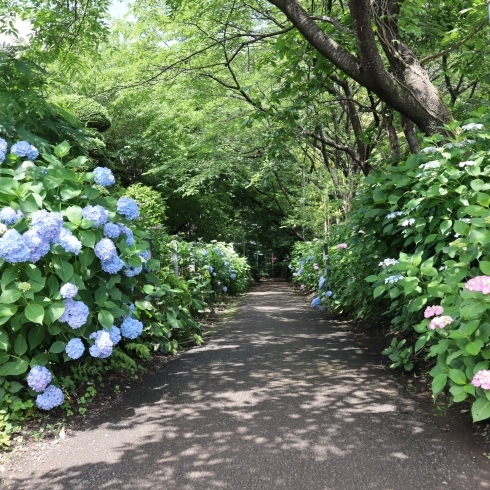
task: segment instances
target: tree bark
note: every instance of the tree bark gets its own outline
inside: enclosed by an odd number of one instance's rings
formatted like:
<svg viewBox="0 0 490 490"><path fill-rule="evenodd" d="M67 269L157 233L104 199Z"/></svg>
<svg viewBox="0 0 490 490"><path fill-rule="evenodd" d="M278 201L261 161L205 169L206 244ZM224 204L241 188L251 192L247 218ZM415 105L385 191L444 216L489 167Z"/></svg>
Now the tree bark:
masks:
<svg viewBox="0 0 490 490"><path fill-rule="evenodd" d="M382 6L373 0L374 19L383 37L381 43L389 61L390 69L387 68L379 50L373 27L373 18L370 0L349 0L348 4L353 22L354 35L357 48L357 56L353 55L324 32L304 9L294 0L267 0L281 10L309 43L320 53L344 73L375 94L390 107L412 121L427 135L440 131L440 126L452 121L452 116L426 72L414 54L398 38L398 28L393 32L389 32L392 27L391 23L396 21L396 14L399 4L397 0L384 0ZM388 15L379 15L384 12L395 12L395 21ZM388 47L390 36L395 42L394 46Z"/></svg>

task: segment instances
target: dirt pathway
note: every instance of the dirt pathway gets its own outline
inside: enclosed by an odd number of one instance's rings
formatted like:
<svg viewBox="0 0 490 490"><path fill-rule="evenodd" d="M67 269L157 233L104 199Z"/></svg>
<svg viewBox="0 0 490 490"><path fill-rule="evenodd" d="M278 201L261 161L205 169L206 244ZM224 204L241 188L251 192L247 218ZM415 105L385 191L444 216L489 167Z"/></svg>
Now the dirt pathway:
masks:
<svg viewBox="0 0 490 490"><path fill-rule="evenodd" d="M355 344L342 327L326 321L293 293L289 285L269 282L251 291L232 320L203 347L190 350L169 364L126 397L121 405L116 405L97 423L60 441L10 476L8 488L49 490L72 489L272 490L457 489L468 490L490 488L490 464L476 448L462 446L437 428L389 375Z"/></svg>

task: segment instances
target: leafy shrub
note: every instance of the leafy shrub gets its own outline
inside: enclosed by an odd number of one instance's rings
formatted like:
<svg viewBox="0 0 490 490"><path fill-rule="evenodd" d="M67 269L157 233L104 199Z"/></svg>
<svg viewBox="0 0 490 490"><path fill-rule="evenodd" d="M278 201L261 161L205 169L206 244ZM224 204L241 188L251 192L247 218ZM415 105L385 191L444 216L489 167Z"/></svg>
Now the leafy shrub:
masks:
<svg viewBox="0 0 490 490"><path fill-rule="evenodd" d="M429 372L433 377L432 389L435 397L448 386L452 401L459 402L468 399L472 401L472 414L475 421L490 418L490 386L487 382L490 356L489 278L490 274L490 221L488 217L490 202L490 168L487 164L490 151L490 118L486 117L482 123L471 120L460 127L460 123L451 124L446 130L455 134L454 138L435 136L425 141L427 145L422 151L384 173L373 173L365 180L370 189L361 196L361 206L354 223L366 232L363 247L364 258L379 254L379 270L365 279L374 286L374 297L391 301L388 312L396 330L416 333L415 346L396 341L384 352L398 365L411 369L410 353L424 353L427 360L434 357L437 365Z"/></svg>

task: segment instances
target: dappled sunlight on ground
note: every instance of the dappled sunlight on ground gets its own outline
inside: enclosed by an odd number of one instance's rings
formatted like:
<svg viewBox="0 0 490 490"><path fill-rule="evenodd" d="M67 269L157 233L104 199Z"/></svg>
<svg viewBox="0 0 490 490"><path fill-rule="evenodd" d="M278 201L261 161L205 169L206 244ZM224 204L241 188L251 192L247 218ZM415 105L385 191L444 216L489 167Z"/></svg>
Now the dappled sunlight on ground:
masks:
<svg viewBox="0 0 490 490"><path fill-rule="evenodd" d="M440 434L380 366L373 365L365 354L350 338L341 325L322 320L319 314L293 295L286 284L271 284L249 293L234 320L203 348L193 349L174 361L107 413L99 423L65 440L25 473L16 476L17 488L58 489L256 489L298 489L313 490L445 488L461 489L490 488L490 472L474 465L471 454L455 454L455 449L440 439Z"/></svg>

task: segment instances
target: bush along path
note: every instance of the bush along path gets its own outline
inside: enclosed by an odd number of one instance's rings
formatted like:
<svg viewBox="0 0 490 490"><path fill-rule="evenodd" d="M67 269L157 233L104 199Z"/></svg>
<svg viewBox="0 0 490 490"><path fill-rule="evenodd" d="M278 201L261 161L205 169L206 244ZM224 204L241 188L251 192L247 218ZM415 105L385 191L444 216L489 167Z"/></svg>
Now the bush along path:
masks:
<svg viewBox="0 0 490 490"><path fill-rule="evenodd" d="M193 259L193 271L179 279L169 273L168 237L162 232L149 234L148 218L141 215L139 203L130 197L110 190L118 184L110 169L101 166L86 172L87 158L72 156L67 142L54 147L54 154L41 154L25 140L10 145L0 137L0 448L8 448L26 420L50 410L85 413L87 400L96 394L94 383L102 385L110 371L139 372L137 361L148 360L153 352L174 353L182 343L202 343L201 330L194 316L205 307L205 300L217 301L224 295L242 292L248 283L248 264L229 245L222 243L198 244ZM156 242L150 251L150 238Z"/></svg>
<svg viewBox="0 0 490 490"><path fill-rule="evenodd" d="M480 449L464 441L451 439L451 432L441 432L403 391L396 381L355 344L341 324L328 321L292 292L292 286L282 283L265 283L250 291L232 319L204 346L188 350L130 392L121 404L112 406L100 420L48 447L35 459L19 458L7 477L6 488L70 489L145 489L149 488L196 489L368 489L467 489L488 488L490 465Z"/></svg>

